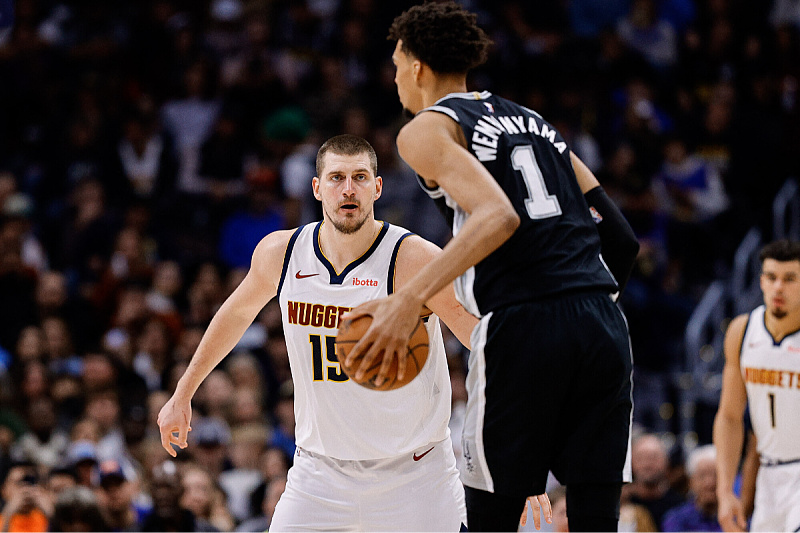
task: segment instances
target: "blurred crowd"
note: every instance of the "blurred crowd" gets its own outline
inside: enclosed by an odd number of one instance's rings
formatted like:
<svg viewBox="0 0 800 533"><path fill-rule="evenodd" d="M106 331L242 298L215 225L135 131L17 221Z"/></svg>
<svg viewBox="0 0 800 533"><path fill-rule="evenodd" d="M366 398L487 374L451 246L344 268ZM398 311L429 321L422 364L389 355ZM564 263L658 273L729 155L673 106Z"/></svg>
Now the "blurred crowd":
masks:
<svg viewBox="0 0 800 533"><path fill-rule="evenodd" d="M317 147L330 136L346 132L363 136L375 146L385 187L375 214L443 245L449 237L446 225L395 152L394 137L405 120L396 95L387 30L392 19L414 1L342 0L0 0L0 343L0 530L223 530L265 528L294 452L293 391L278 307L268 304L234 351L206 381L196 396L189 446L172 462L160 447L155 419L192 355L209 320L246 272L254 245L268 232L309 222L322 216L310 190ZM800 6L794 0L501 0L464 0L495 42L489 62L471 75L470 85L508 97L536 110L556 126L626 214L643 246L622 303L629 317L637 380L635 421L644 430L667 435L677 430L668 375L682 365L685 323L709 281L728 274L738 240L755 224L769 235L770 203L786 177L800 175L800 102ZM453 429L457 433L463 409L464 352L451 337L448 343L455 391Z"/></svg>

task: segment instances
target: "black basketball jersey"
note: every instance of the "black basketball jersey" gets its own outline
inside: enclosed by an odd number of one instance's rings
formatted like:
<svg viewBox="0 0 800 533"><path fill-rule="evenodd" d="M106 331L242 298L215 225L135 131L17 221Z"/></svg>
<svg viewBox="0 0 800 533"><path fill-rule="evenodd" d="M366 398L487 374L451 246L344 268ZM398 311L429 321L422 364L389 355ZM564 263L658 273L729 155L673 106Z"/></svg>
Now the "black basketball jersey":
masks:
<svg viewBox="0 0 800 533"><path fill-rule="evenodd" d="M559 133L535 111L487 92L449 94L425 110L446 114L461 126L470 152L483 163L507 195L521 219L521 224L509 240L499 248L456 280L455 289L460 302L471 312L480 316L500 307L581 290L604 290L610 293L618 290L617 284L601 257L599 236L573 170L568 147ZM431 197L445 202L450 212L447 218L455 235L468 216L441 188L431 189L420 179L421 183Z"/></svg>

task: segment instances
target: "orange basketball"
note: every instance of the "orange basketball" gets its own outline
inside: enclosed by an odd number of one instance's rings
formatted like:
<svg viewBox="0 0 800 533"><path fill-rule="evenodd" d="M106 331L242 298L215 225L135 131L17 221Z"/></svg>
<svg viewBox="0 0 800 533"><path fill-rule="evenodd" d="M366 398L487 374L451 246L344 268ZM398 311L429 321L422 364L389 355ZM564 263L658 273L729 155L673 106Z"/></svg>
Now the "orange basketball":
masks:
<svg viewBox="0 0 800 533"><path fill-rule="evenodd" d="M397 389L407 384L419 374L427 360L429 341L426 327L421 317L409 339L407 346L406 372L402 380L397 379L398 360L394 359L384 382L380 387L375 385L375 380L382 364L382 358L376 358L359 382L354 377L363 357L357 358L350 367L345 364L345 360L352 347L367 331L372 321L372 316L365 315L352 320L344 320L340 325L336 339L336 354L342 369L350 379L359 384L370 389L383 391Z"/></svg>

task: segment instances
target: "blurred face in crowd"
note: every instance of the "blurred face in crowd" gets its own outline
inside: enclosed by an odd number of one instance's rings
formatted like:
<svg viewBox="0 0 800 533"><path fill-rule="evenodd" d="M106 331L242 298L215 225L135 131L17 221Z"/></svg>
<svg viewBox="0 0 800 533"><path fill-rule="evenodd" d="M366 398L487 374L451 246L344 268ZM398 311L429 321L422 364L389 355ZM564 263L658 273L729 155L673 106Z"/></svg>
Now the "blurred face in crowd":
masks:
<svg viewBox="0 0 800 533"><path fill-rule="evenodd" d="M176 516L180 511L179 503L182 496L183 490L180 476L174 463L167 461L156 466L153 470L151 480L151 494L153 502L153 511L159 518L166 519L170 519Z"/></svg>
<svg viewBox="0 0 800 533"><path fill-rule="evenodd" d="M760 282L767 310L774 318L781 319L790 314L797 316L800 311L800 261L778 261L772 258L768 258L763 261Z"/></svg>
<svg viewBox="0 0 800 533"><path fill-rule="evenodd" d="M654 485L659 483L665 479L668 463L668 458L663 446L657 437L651 435L647 435L639 438L633 446L632 451L632 465L634 481L647 485Z"/></svg>
<svg viewBox="0 0 800 533"><path fill-rule="evenodd" d="M699 461L690 477L690 490L695 494L697 507L705 509L715 509L717 504L716 489L716 462L714 458L704 458Z"/></svg>
<svg viewBox="0 0 800 533"><path fill-rule="evenodd" d="M35 468L31 466L17 466L11 468L2 487L2 494L3 500L7 502L17 495L22 495L23 501L17 512L19 514L26 514L33 510L35 505L34 491L39 490L38 481L38 476Z"/></svg>
<svg viewBox="0 0 800 533"><path fill-rule="evenodd" d="M344 155L329 151L324 156L321 175L311 180L315 198L321 202L325 220L330 223L340 232L346 234L356 233L368 220L373 219L373 204L381 195L383 178L374 176L369 156L366 152L353 155Z"/></svg>
<svg viewBox="0 0 800 533"><path fill-rule="evenodd" d="M182 484L183 484L183 494L181 498L181 506L192 511L199 516L207 517L211 506L214 492L214 486L211 478L208 473L201 469L197 468L191 468L184 472Z"/></svg>
<svg viewBox="0 0 800 533"><path fill-rule="evenodd" d="M133 484L123 479L117 478L104 480L101 484L106 506L113 513L120 513L125 511L130 508L133 498Z"/></svg>

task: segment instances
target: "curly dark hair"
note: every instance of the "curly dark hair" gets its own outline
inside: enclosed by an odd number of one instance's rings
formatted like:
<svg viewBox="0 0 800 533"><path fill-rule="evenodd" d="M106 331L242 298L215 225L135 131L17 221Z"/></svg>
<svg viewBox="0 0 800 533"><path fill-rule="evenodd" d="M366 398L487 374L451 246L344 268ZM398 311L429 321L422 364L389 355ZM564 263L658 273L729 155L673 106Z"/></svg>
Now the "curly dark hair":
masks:
<svg viewBox="0 0 800 533"><path fill-rule="evenodd" d="M395 18L389 30L388 39L395 41L402 40L402 50L428 65L434 72L446 74L464 74L486 61L491 40L477 24L475 14L468 11L452 0L442 3L430 2L412 7Z"/></svg>

